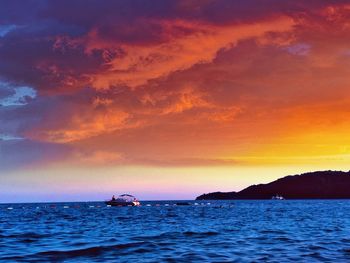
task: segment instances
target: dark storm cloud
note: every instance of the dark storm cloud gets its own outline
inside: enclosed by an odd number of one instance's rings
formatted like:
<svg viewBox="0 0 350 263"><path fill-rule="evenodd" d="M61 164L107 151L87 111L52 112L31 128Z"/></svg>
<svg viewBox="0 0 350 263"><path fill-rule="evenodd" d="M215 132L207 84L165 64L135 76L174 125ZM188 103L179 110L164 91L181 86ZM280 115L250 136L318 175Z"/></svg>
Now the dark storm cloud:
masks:
<svg viewBox="0 0 350 263"><path fill-rule="evenodd" d="M255 21L284 14L295 14L340 1L282 1L273 0L263 1L231 1L225 0L209 1L182 1L162 0L150 1L142 0L120 1L44 1L2 1L0 11L0 25L17 25L0 40L0 76L8 81L23 85L29 85L44 93L55 93L56 89L72 90L89 85L90 75L97 74L102 71L108 70L108 62L113 59L127 55L127 51L117 45L124 43L143 45L167 41L180 36L185 36L192 33L194 29L181 25L172 25L170 29L162 22L171 20L200 21L207 23L220 24ZM115 43L112 50L100 44L94 44L89 49L86 37L93 32L96 35L90 36L89 43L95 39L100 39L96 42L104 41Z"/></svg>
<svg viewBox="0 0 350 263"><path fill-rule="evenodd" d="M41 10L47 6L47 1L43 0L28 0L24 1L18 0L3 0L0 4L0 24L16 24L18 25L32 23L38 21L38 15Z"/></svg>

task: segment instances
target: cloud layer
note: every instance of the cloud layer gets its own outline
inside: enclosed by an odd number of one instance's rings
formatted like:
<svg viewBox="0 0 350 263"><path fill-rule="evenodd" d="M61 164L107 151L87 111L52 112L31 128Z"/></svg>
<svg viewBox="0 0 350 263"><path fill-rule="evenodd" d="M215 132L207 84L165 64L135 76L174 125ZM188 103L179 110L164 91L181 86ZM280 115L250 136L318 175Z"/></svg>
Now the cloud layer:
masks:
<svg viewBox="0 0 350 263"><path fill-rule="evenodd" d="M269 0L262 5L261 1L196 0L190 1L148 1L142 0L120 1L44 1L2 1L0 15L0 169L59 163L66 165L168 165L172 166L235 165L251 163L262 157L273 160L277 156L296 157L300 151L311 157L318 154L344 155L348 153L350 143L345 135L350 127L346 122L350 107L349 70L350 6L344 1L310 1L306 2ZM320 150L320 137L323 145Z"/></svg>

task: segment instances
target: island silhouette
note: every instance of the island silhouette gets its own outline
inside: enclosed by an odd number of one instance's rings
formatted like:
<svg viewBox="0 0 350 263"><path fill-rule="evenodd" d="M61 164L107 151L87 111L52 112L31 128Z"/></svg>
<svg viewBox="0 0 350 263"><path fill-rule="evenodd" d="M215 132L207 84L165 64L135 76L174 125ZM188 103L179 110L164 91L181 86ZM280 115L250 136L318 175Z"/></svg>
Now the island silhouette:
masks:
<svg viewBox="0 0 350 263"><path fill-rule="evenodd" d="M315 172L306 173L298 175L292 175L281 178L269 183L265 184L252 185L238 192L214 192L198 196L195 200L223 200L246 199L270 199L275 196L282 196L286 199L350 199L350 171L346 172L338 171L317 171Z"/></svg>

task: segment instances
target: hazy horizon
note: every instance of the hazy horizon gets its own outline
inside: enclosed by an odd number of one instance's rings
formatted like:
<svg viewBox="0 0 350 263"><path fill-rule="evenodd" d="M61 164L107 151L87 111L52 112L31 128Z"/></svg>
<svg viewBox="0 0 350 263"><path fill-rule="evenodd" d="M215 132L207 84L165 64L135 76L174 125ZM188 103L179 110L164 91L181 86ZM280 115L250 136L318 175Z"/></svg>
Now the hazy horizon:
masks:
<svg viewBox="0 0 350 263"><path fill-rule="evenodd" d="M245 181L241 181L241 185L236 184L238 180L232 180L232 185L228 184L224 186L221 179L218 183L212 183L205 188L205 191L200 192L200 188L196 193L188 192L182 193L181 190L176 191L154 190L154 194L150 191L135 189L135 184L131 184L129 188L122 186L125 188L117 188L119 191L111 189L111 187L107 188L108 190L97 191L93 190L89 193L84 192L82 193L73 189L73 191L65 191L61 192L57 190L52 191L50 188L48 192L44 192L40 194L36 193L32 194L30 190L26 192L25 187L31 183L26 183L24 188L21 189L16 192L7 192L5 191L2 193L3 197L0 203L29 203L64 202L75 202L104 201L109 200L112 195L116 195L117 196L124 193L131 193L136 196L139 200L144 201L188 200L193 200L198 196L204 193L217 192L215 191L225 192L240 191L247 187L255 184L268 183L286 176L312 172L316 171L304 171L292 174L285 174L281 176L276 175L279 173L266 178L272 178L248 183L249 179ZM64 186L58 185L57 189L64 189ZM250 174L258 180L260 179L252 174ZM186 187L186 182L183 186L183 191ZM327 171L333 169L325 169L321 171ZM341 171L346 172L349 170L338 170ZM152 181L149 179L149 186ZM142 189L147 189L147 187L143 187Z"/></svg>

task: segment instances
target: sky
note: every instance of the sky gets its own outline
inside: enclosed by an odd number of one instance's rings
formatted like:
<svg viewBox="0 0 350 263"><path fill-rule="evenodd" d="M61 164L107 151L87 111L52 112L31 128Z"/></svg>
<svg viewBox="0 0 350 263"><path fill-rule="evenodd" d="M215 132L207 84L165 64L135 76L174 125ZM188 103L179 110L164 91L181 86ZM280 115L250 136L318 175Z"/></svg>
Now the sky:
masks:
<svg viewBox="0 0 350 263"><path fill-rule="evenodd" d="M112 194L131 193L142 199L192 199L205 192L219 191L236 191L252 184L265 183L286 175L318 170L349 170L350 156L350 2L337 0L284 1L276 0L130 0L126 1L74 0L53 1L39 0L2 0L0 4L0 202L72 201L109 199Z"/></svg>

